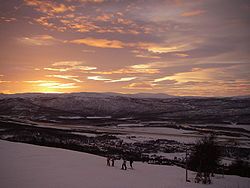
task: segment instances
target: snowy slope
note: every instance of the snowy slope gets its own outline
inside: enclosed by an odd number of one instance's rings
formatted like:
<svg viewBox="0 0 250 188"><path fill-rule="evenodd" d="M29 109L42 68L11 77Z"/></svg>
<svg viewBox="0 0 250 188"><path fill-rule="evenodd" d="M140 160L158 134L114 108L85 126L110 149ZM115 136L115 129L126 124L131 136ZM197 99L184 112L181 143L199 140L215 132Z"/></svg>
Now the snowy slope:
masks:
<svg viewBox="0 0 250 188"><path fill-rule="evenodd" d="M157 166L140 163L135 163L135 169L133 170L129 169L125 171L120 170L120 161L116 161L116 165L114 168L105 166L105 158L89 154L59 149L36 146L20 143L13 143L5 141L0 141L0 149L1 153L0 158L0 167L1 171L0 176L1 187L8 188L18 187L21 188L28 188L32 187L39 188L57 187L64 188L62 187L101 188L183 188L181 187L194 188L208 187L215 188L232 188L237 187L242 188L246 188L250 186L250 179L233 176L227 176L223 178L219 176L213 180L215 182L211 185L206 185L191 183L185 183L185 170L177 167L161 166Z"/></svg>

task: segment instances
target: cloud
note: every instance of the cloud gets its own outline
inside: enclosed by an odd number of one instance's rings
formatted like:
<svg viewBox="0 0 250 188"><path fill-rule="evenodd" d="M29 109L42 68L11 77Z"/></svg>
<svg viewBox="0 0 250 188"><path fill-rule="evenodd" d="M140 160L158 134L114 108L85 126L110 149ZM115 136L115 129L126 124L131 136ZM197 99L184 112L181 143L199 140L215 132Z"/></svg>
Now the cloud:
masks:
<svg viewBox="0 0 250 188"><path fill-rule="evenodd" d="M168 67L168 64L164 62L151 62L153 63L141 64L137 64L125 67L120 69L108 71L92 71L89 73L96 74L108 75L117 74L155 74L160 73L160 68L167 67Z"/></svg>
<svg viewBox="0 0 250 188"><path fill-rule="evenodd" d="M186 96L190 95L195 96L225 96L242 95L247 95L249 91L249 81L245 80L237 80L227 81L219 80L217 81L197 81L181 82L177 84L167 86L168 92L168 93L172 94L173 93L176 95Z"/></svg>
<svg viewBox="0 0 250 188"><path fill-rule="evenodd" d="M105 78L101 76L89 76L86 78L90 80L101 81L109 81L112 79Z"/></svg>
<svg viewBox="0 0 250 188"><path fill-rule="evenodd" d="M161 68L165 68L169 66L168 63L159 61L155 61L157 62L153 62L144 64L136 64L129 67L131 69L138 73L146 73L155 74L160 72Z"/></svg>
<svg viewBox="0 0 250 188"><path fill-rule="evenodd" d="M150 82L154 84L163 90L167 90L169 94L181 95L212 96L223 96L242 95L242 94L246 95L249 91L249 87L250 83L248 78L250 77L244 72L239 72L239 75L232 73L236 71L236 70L243 69L239 67L246 66L245 64L239 65L227 63L228 65L224 64L220 65L213 65L203 66L203 64L198 65L191 69L184 72L173 73L168 76L159 77ZM243 74L245 79L241 79Z"/></svg>
<svg viewBox="0 0 250 188"><path fill-rule="evenodd" d="M60 41L56 39L52 36L48 35L36 35L38 36L26 37L19 38L19 41L23 43L23 44L37 46L48 46L56 44L56 43Z"/></svg>
<svg viewBox="0 0 250 188"><path fill-rule="evenodd" d="M145 52L145 50L132 50L131 52L135 54L135 57L140 58L155 59L159 59L162 57L155 55L150 54L152 53Z"/></svg>
<svg viewBox="0 0 250 188"><path fill-rule="evenodd" d="M61 26L56 23L53 21L51 20L53 20L53 16L42 16L38 18L34 18L33 20L39 24L52 30L56 30L62 32L63 32L67 29L66 28L65 26Z"/></svg>
<svg viewBox="0 0 250 188"><path fill-rule="evenodd" d="M188 17L197 16L205 13L207 11L203 10L192 10L194 11L185 12L180 15L183 17Z"/></svg>
<svg viewBox="0 0 250 188"><path fill-rule="evenodd" d="M84 90L112 90L116 92L126 92L123 85L131 85L127 88L152 88L162 87L162 91L174 94L201 93L205 94L206 90L212 94L213 87L218 92L220 87L226 93L246 93L246 83L240 82L229 83L230 80L249 79L249 26L248 22L249 12L249 4L245 1L199 1L181 1L163 0L147 1L143 3L137 0L133 1L107 0L66 0L62 1L44 0L23 0L20 4L18 1L3 3L0 9L3 16L0 17L1 27L1 41L3 57L0 69L9 76L1 78L2 82L13 76L20 80L25 80L44 77L45 81L37 80L35 84L52 83L48 80L58 80L58 83L70 82L81 85L79 81L84 81ZM11 84L0 84L7 89L16 87L15 91L21 91L36 90L35 86L27 87L28 83L20 82L24 85L17 86L13 80ZM9 45L16 36L20 37L19 42L30 46L28 52L17 45ZM227 68L227 64L240 64L245 62L245 66ZM137 78L127 83L122 81L132 77ZM64 60L66 56L69 61L49 62L53 60ZM88 63L82 62L83 57ZM87 80L83 75L90 76ZM33 71L37 67L40 71ZM70 61L73 58L79 61Z"/></svg>
<svg viewBox="0 0 250 188"><path fill-rule="evenodd" d="M84 82L78 79L79 77L79 76L65 75L46 75L46 77L63 78L61 79L71 80L77 82Z"/></svg>
<svg viewBox="0 0 250 188"><path fill-rule="evenodd" d="M113 18L113 14L102 14L104 15L100 15L96 17L97 22L98 21L102 21L106 22L111 20Z"/></svg>
<svg viewBox="0 0 250 188"><path fill-rule="evenodd" d="M66 89L77 88L81 86L78 86L74 83L63 83L55 81L47 80L31 80L29 81L24 81L22 82L33 84L35 84L35 86L42 87L50 89Z"/></svg>
<svg viewBox="0 0 250 188"><path fill-rule="evenodd" d="M40 87L44 87L54 89L68 89L76 88L80 87L78 86L74 83L67 83L53 82L49 82L47 83L41 83L37 85Z"/></svg>
<svg viewBox="0 0 250 188"><path fill-rule="evenodd" d="M35 83L47 83L52 82L54 81L46 80L27 80L29 81L24 81L22 82L34 84Z"/></svg>
<svg viewBox="0 0 250 188"><path fill-rule="evenodd" d="M123 87L127 89L144 90L152 90L154 87L156 85L148 82L135 82L137 83L132 83L127 86Z"/></svg>
<svg viewBox="0 0 250 188"><path fill-rule="evenodd" d="M116 70L106 71L93 71L89 73L98 74L106 75L117 74L154 74L159 73L159 69L151 68L136 68L132 66L130 66Z"/></svg>
<svg viewBox="0 0 250 188"><path fill-rule="evenodd" d="M0 84L3 83L10 83L11 81L0 80Z"/></svg>
<svg viewBox="0 0 250 188"><path fill-rule="evenodd" d="M150 52L159 53L164 50L165 47L159 46L158 44L154 43L135 42L125 42L118 40L114 40L106 39L94 38L88 37L90 38L84 38L67 41L63 41L66 43L82 44L93 47L104 48L124 48L126 47L131 48L142 49L150 51ZM140 53L139 52L138 50L132 50L132 52L136 53ZM155 50L160 49L157 51ZM165 50L166 52L166 49Z"/></svg>
<svg viewBox="0 0 250 188"><path fill-rule="evenodd" d="M81 61L59 61L61 62L56 62L52 64L52 67L45 67L44 70L54 71L63 72L76 70L81 71L91 71L97 69L96 67L82 65L85 63Z"/></svg>
<svg viewBox="0 0 250 188"><path fill-rule="evenodd" d="M214 69L207 69L195 68L191 70L193 71L188 72L178 73L177 73L171 76L167 76L155 79L153 82L158 83L156 82L169 81L174 80L180 83L183 82L198 82L211 81L211 77L208 75L214 71L216 70Z"/></svg>
<svg viewBox="0 0 250 188"><path fill-rule="evenodd" d="M113 82L111 83L120 82L125 82L133 80L137 78L138 77L126 77L118 79L114 80L110 80L106 82Z"/></svg>
<svg viewBox="0 0 250 188"><path fill-rule="evenodd" d="M72 11L76 8L74 6L70 5L66 5L62 3L58 3L54 1L42 0L24 0L24 3L28 6L30 6L35 7L35 8L37 11L51 15L61 13L68 11Z"/></svg>
<svg viewBox="0 0 250 188"><path fill-rule="evenodd" d="M190 56L188 54L184 53L175 53L174 55L178 57L180 57L184 58Z"/></svg>
<svg viewBox="0 0 250 188"><path fill-rule="evenodd" d="M51 30L55 30L63 32L67 31L71 31L83 33L89 32L98 33L115 33L124 34L137 35L143 32L144 34L146 31L146 27L139 24L133 20L124 16L124 15L114 11L110 13L105 12L101 11L97 11L91 7L94 13L90 15L88 14L83 14L82 11L86 9L86 12L91 11L79 4L77 7L74 9L78 9L69 13L68 12L62 13L59 15L52 15L55 13L48 13L37 18L37 17L32 20Z"/></svg>
<svg viewBox="0 0 250 188"><path fill-rule="evenodd" d="M140 54L136 54L135 57L142 58L156 59L162 58L160 56L146 55Z"/></svg>
<svg viewBox="0 0 250 188"><path fill-rule="evenodd" d="M55 68L45 67L44 70L55 71L61 72L65 72L73 69L65 68Z"/></svg>
<svg viewBox="0 0 250 188"><path fill-rule="evenodd" d="M84 62L79 61L59 61L61 62L56 62L51 65L54 66L73 66L71 67L80 65Z"/></svg>
<svg viewBox="0 0 250 188"><path fill-rule="evenodd" d="M134 48L131 52L135 53L137 57L158 58L162 58L161 54L171 54L175 56L182 57L186 57L189 55L185 52L189 50L194 50L199 47L204 43L204 39L201 38L197 36L198 37L193 37L185 38L187 37L170 38L157 43L149 42L145 42L127 43L126 45L127 47Z"/></svg>
<svg viewBox="0 0 250 188"><path fill-rule="evenodd" d="M69 41L70 43L79 44L84 44L88 46L90 46L102 48L122 48L126 45L123 42L116 40L101 39L91 38L85 38L81 39L78 39L70 41Z"/></svg>
<svg viewBox="0 0 250 188"><path fill-rule="evenodd" d="M82 52L87 53L95 53L95 50L84 49L83 51L82 49Z"/></svg>
<svg viewBox="0 0 250 188"><path fill-rule="evenodd" d="M12 17L8 17L0 16L0 23L5 22L12 22L18 20L16 18Z"/></svg>
<svg viewBox="0 0 250 188"><path fill-rule="evenodd" d="M181 45L165 46L153 45L148 47L147 50L154 53L166 53L175 52L187 50L192 48L190 44L181 44Z"/></svg>
<svg viewBox="0 0 250 188"><path fill-rule="evenodd" d="M107 78L100 76L88 76L87 79L91 80L100 81L104 81L108 83L124 82L130 81L136 79L136 77L125 77L117 79L113 79Z"/></svg>
<svg viewBox="0 0 250 188"><path fill-rule="evenodd" d="M169 76L165 76L167 77L163 77L155 79L154 80L153 82L160 82L168 80L171 80L171 77Z"/></svg>

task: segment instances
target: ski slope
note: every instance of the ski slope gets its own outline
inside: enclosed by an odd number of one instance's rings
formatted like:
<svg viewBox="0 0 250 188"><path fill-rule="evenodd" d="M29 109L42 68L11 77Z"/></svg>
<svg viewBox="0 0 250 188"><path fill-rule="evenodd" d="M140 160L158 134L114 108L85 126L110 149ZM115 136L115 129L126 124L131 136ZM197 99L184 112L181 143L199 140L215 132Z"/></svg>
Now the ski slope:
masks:
<svg viewBox="0 0 250 188"><path fill-rule="evenodd" d="M55 148L51 148L31 145L20 143L14 143L0 140L0 149L1 153L0 158L0 187L7 188L11 188L15 187L22 188L48 188L52 187L67 188L135 188L192 188L202 188L206 187L213 188L250 188L250 178L244 178L236 176L225 176L223 179L221 175L217 175L213 180L213 184L209 185L205 185L185 182L185 170L181 168L173 166L160 166L137 162L134 163L135 169L129 169L126 171L120 169L121 161L116 161L115 167L107 167L105 158L89 154ZM195 173L188 172L191 180Z"/></svg>

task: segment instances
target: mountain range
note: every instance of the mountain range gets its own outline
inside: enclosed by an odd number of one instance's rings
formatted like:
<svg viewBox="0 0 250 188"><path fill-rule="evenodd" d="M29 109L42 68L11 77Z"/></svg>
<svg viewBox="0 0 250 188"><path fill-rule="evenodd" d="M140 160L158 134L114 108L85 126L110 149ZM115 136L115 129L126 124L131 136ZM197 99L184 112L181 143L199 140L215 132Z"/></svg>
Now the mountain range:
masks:
<svg viewBox="0 0 250 188"><path fill-rule="evenodd" d="M38 93L16 94L11 95L1 94L0 97L0 115L29 118L35 118L44 117L49 119L61 116L78 116L82 117L93 116L109 116L113 118L122 118L131 117L139 119L156 120L166 120L187 123L191 122L194 123L213 123L234 122L246 124L250 124L250 98L246 96L244 97L179 97L162 94L151 94L145 93L131 94L109 93L89 93L50 94Z"/></svg>

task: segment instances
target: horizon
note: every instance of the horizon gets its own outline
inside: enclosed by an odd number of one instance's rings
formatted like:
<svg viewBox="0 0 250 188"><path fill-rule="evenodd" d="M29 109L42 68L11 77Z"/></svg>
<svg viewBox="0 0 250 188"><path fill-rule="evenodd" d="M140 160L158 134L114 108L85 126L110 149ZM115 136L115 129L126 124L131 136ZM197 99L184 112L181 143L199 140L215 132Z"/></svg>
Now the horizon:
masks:
<svg viewBox="0 0 250 188"><path fill-rule="evenodd" d="M210 96L192 95L170 95L166 93L150 93L144 92L130 93L112 92L90 92L92 91L88 92L87 91L85 92L46 92L33 92L15 93L0 93L0 95L21 95L44 94L58 94L62 95L73 94L79 94L83 93L94 94L108 94L113 95L111 94L126 95L152 95L150 96L157 95L166 95L166 97L195 97L200 98L198 97L207 98L223 98L240 97L250 97L250 95L241 95L223 96Z"/></svg>
<svg viewBox="0 0 250 188"><path fill-rule="evenodd" d="M250 15L250 4L249 0L233 1L222 0L216 1L212 0L193 0L189 1L177 0L136 1L96 0L64 0L60 1L42 0L14 0L10 1L1 1L0 28L1 51L0 56L0 93L7 94L42 93L77 93L82 92L135 94L140 93L163 94L174 96L219 97L250 96L250 71L249 67L250 59L249 51L250 47L250 27L249 23Z"/></svg>

